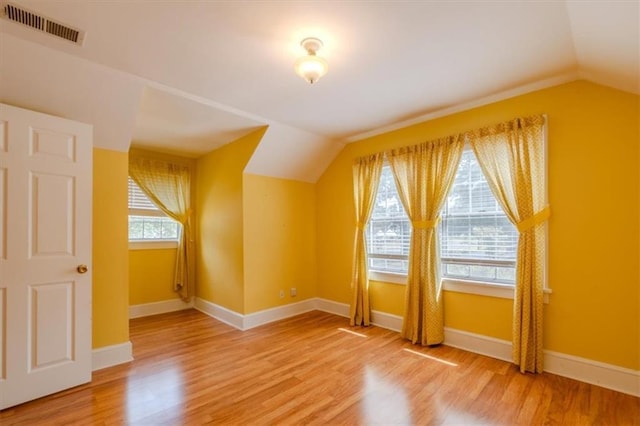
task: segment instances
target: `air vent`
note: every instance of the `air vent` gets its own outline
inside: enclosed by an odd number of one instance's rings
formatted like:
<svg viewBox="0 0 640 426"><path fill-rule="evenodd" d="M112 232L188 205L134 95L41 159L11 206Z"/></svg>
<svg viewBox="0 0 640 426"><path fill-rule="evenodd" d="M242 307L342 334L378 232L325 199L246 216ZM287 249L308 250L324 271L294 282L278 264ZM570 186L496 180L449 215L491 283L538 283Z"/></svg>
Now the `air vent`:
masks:
<svg viewBox="0 0 640 426"><path fill-rule="evenodd" d="M79 30L63 24L49 18L10 3L6 3L3 8L3 18L55 36L67 40L81 46L84 39L84 31Z"/></svg>

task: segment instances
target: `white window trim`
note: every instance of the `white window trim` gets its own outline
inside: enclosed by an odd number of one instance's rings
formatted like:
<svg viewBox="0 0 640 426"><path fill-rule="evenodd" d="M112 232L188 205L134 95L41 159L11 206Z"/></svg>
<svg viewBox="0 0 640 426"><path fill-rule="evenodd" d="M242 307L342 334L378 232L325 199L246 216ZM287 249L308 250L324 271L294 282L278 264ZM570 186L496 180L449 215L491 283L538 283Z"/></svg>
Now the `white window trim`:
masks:
<svg viewBox="0 0 640 426"><path fill-rule="evenodd" d="M515 285L502 284L486 282L461 280L447 278L442 280L442 288L446 291L473 294L514 300ZM549 296L552 292L551 289L543 288L545 304L549 303Z"/></svg>
<svg viewBox="0 0 640 426"><path fill-rule="evenodd" d="M545 200L545 206L549 206L549 201L548 178L549 174L548 163L548 118L546 114L543 114L544 121L543 132L543 158L544 170L543 177L544 181L543 185ZM545 245L544 260L543 289L545 293L545 303L548 303L548 296L552 291L549 286L549 222L548 220L544 222L544 231Z"/></svg>
<svg viewBox="0 0 640 426"><path fill-rule="evenodd" d="M133 250L170 249L177 249L178 245L178 240L129 240L129 250Z"/></svg>
<svg viewBox="0 0 640 426"><path fill-rule="evenodd" d="M134 216L157 217L169 217L169 216L159 209L155 210L147 209L143 209L129 208L129 216Z"/></svg>
<svg viewBox="0 0 640 426"><path fill-rule="evenodd" d="M487 282L463 280L447 278L442 278L442 290L446 291L464 293L514 300L515 285ZM407 275L405 274L384 272L380 271L369 271L369 279L375 281L394 284L407 285ZM552 289L544 288L544 303L549 304L549 296L552 292Z"/></svg>
<svg viewBox="0 0 640 426"><path fill-rule="evenodd" d="M394 273L382 271L369 270L369 279L372 280L382 282L405 285L407 284L407 275L400 273Z"/></svg>

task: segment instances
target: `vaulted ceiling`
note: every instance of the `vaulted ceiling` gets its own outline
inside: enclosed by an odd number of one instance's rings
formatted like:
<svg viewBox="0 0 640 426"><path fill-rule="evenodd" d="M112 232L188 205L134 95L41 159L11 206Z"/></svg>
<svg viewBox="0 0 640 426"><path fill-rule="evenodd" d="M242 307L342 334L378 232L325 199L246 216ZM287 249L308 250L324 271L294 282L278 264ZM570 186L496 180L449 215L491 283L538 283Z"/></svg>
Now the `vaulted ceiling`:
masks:
<svg viewBox="0 0 640 426"><path fill-rule="evenodd" d="M638 1L422 1L159 1L1 0L2 7L10 3L86 32L81 46L4 19L0 20L0 101L93 124L96 146L126 151L130 144L196 157L265 125L270 126L245 171L314 183L344 144L363 137L501 97L581 78L640 95L640 10ZM326 46L318 54L328 59L329 73L312 86L293 73L293 62L304 53L299 43L306 36L320 37Z"/></svg>

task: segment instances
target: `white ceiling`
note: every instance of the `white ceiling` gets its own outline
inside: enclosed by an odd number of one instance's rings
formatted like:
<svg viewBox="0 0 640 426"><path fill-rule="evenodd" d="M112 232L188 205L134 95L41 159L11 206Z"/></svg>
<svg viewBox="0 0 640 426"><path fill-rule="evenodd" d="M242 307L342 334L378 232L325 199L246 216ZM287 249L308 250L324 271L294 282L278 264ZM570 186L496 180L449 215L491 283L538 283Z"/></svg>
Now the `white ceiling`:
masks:
<svg viewBox="0 0 640 426"><path fill-rule="evenodd" d="M198 157L229 142L237 139L265 125L260 121L219 109L213 108L207 105L188 98L151 87L146 87L143 94L138 110L134 135L134 141L137 146L168 152L181 153L188 156Z"/></svg>
<svg viewBox="0 0 640 426"><path fill-rule="evenodd" d="M248 172L314 182L345 143L409 122L413 122L508 93L581 78L640 94L639 1L412 1L151 1L11 0L16 4L87 32L82 48L7 21L0 21L0 101L95 124L96 145L126 151L130 143L196 157L261 126L270 126L248 166ZM303 52L298 42L306 36L321 37L326 47L318 53L329 61L329 73L312 86L293 73L293 63Z"/></svg>

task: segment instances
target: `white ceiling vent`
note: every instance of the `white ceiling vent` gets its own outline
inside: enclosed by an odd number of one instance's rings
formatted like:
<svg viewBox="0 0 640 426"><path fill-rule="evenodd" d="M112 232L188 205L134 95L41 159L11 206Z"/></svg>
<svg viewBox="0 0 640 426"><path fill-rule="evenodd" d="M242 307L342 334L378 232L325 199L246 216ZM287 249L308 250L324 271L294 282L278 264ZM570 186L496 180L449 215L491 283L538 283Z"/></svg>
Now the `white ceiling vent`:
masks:
<svg viewBox="0 0 640 426"><path fill-rule="evenodd" d="M85 32L74 28L51 19L47 17L21 7L10 3L6 3L3 8L2 13L3 18L32 28L43 32L69 41L75 44L82 45L85 36Z"/></svg>

